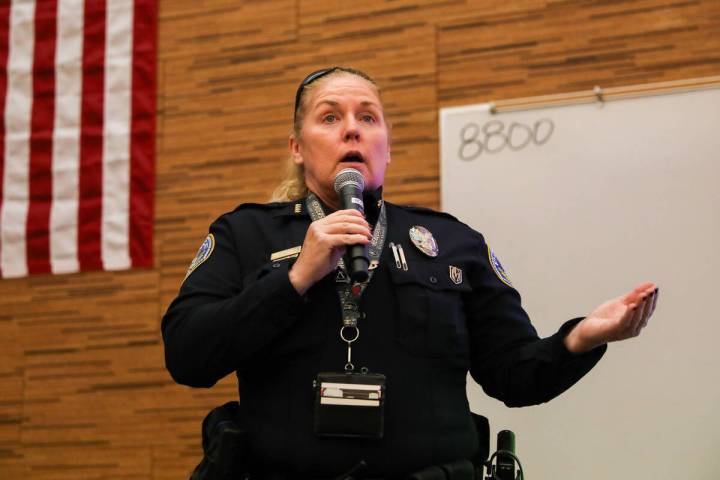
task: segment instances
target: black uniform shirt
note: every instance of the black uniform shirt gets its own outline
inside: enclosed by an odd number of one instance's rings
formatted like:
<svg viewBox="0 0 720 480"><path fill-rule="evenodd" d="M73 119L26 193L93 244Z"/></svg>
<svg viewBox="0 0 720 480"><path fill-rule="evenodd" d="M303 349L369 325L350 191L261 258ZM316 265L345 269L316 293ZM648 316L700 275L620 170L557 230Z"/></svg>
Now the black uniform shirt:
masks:
<svg viewBox="0 0 720 480"><path fill-rule="evenodd" d="M478 446L466 396L466 377L468 370L486 393L510 406L533 405L548 401L566 390L592 368L606 350L604 346L582 355L570 354L562 340L579 318L565 323L555 335L540 339L521 306L520 297L492 255L481 235L448 214L387 203L388 237L379 264L360 304L367 317L360 321L360 337L353 345L354 364L388 376L384 436L382 440L320 438L313 436L313 380L319 372L342 371L348 350L338 336L342 318L333 272L300 296L289 282L288 271L294 259L270 261L271 254L301 245L311 220L302 201L262 205L248 203L219 218L210 228L213 239L183 284L162 322L167 367L176 382L192 386L209 387L234 370L238 375L243 419L250 433L251 455L260 468L306 476L332 476L366 459L370 474L391 478L431 465L473 456ZM414 226L426 227L438 242L439 254L433 259L412 244L408 232ZM408 269L397 268L388 243L402 244ZM451 266L462 271L460 283L450 275ZM371 206L368 217L376 216Z"/></svg>

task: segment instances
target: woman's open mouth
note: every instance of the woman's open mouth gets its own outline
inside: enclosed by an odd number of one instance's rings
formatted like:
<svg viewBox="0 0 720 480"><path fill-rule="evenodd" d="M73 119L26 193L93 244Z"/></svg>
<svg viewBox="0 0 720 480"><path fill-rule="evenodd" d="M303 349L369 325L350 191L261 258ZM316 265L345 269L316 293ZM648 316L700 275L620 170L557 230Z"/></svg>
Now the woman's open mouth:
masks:
<svg viewBox="0 0 720 480"><path fill-rule="evenodd" d="M362 155L358 152L349 152L343 156L340 160L340 163L364 163L364 159Z"/></svg>

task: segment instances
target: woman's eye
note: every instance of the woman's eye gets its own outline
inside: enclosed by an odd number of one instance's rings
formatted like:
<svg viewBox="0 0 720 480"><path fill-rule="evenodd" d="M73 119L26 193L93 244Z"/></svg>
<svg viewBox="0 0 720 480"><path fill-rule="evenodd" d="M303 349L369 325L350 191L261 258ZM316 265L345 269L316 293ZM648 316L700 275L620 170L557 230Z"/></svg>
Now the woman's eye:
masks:
<svg viewBox="0 0 720 480"><path fill-rule="evenodd" d="M369 114L364 114L361 116L361 120L365 122L371 123L375 121L375 117Z"/></svg>
<svg viewBox="0 0 720 480"><path fill-rule="evenodd" d="M327 123L331 123L335 122L336 118L337 117L333 114L328 114L323 117L323 122Z"/></svg>

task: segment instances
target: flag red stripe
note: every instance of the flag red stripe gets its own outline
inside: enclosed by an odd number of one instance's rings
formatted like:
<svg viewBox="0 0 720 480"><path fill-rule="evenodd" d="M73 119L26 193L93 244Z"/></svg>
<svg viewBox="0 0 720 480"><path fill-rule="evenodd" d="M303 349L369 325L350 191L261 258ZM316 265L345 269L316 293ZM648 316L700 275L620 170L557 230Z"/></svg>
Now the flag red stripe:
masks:
<svg viewBox="0 0 720 480"><path fill-rule="evenodd" d="M10 7L9 2L2 2L0 5L0 208L2 207L3 199L5 152L4 144L5 138L5 112L7 89L7 65L9 46L9 29ZM0 267L0 278L2 275L2 271ZM0 250L3 248L0 242Z"/></svg>
<svg viewBox="0 0 720 480"><path fill-rule="evenodd" d="M83 75L81 119L79 196L78 217L78 257L81 270L91 270L102 269L101 248L102 184L102 173L104 90L105 33L106 23L106 9L104 1L85 1L85 8L83 51Z"/></svg>
<svg viewBox="0 0 720 480"><path fill-rule="evenodd" d="M130 205L130 254L133 266L151 267L153 263L153 248L152 244L154 217L155 164L154 159L155 137L156 71L157 4L156 0L136 0L133 17L133 57L131 126Z"/></svg>
<svg viewBox="0 0 720 480"><path fill-rule="evenodd" d="M52 199L52 145L55 104L55 55L57 20L57 0L37 0L35 7L35 42L33 68L33 100L31 121L29 179L29 204L26 231L28 273L50 273L49 226L50 210Z"/></svg>

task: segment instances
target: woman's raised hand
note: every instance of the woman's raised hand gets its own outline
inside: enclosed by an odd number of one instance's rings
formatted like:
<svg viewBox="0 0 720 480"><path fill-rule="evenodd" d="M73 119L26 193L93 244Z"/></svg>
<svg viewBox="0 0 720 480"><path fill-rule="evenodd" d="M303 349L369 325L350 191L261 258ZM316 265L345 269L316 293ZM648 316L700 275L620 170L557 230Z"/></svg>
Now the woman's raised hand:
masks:
<svg viewBox="0 0 720 480"><path fill-rule="evenodd" d="M658 287L653 282L646 282L636 287L628 293L619 297L609 300L598 307L584 319L576 325L565 338L565 344L569 351L576 353L583 353L605 343L636 337L647 324L656 307L659 293Z"/></svg>
<svg viewBox="0 0 720 480"><path fill-rule="evenodd" d="M348 245L366 244L370 243L372 237L371 228L361 213L355 210L339 210L321 219L312 222L307 231L300 254L289 272L289 279L294 288L302 295L314 284L336 268L338 261Z"/></svg>

